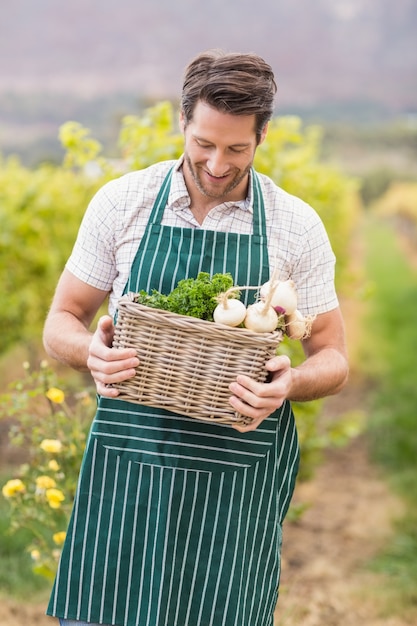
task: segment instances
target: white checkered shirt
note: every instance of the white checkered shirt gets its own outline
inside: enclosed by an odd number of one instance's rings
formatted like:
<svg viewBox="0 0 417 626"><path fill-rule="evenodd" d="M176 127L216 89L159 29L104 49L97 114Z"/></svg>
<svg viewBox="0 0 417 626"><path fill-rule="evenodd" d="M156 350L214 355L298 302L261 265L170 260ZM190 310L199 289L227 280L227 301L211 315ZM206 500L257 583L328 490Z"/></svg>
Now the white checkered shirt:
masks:
<svg viewBox="0 0 417 626"><path fill-rule="evenodd" d="M82 281L96 288L110 292L109 313L113 314L129 276L131 266L147 224L150 213L159 190L170 167L175 164L168 201L162 221L162 225L248 234L252 233L252 198L237 202L223 203L211 210L200 227L189 208L190 200L181 170L181 160L158 163L146 169L126 174L104 185L92 199L85 214L71 255L67 263L68 270ZM298 294L298 308L305 314L316 314L329 311L339 306L334 286L334 271L335 259L323 224L317 213L306 203L278 187L266 175L259 175L265 207L269 259L272 270L277 267L281 281L291 277L295 282Z"/></svg>

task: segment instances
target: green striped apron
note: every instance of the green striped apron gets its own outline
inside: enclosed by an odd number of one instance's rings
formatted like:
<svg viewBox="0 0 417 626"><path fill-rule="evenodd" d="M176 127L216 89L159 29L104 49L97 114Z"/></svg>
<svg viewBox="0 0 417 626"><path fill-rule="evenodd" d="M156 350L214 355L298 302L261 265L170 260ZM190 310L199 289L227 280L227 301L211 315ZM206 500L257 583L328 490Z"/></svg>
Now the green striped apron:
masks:
<svg viewBox="0 0 417 626"><path fill-rule="evenodd" d="M100 397L83 460L77 494L61 559L47 613L58 617L119 626L272 626L280 575L281 525L288 508L294 487L299 457L296 429L290 403L286 403L252 432L242 434L228 426L203 422L187 417L119 400ZM183 277L195 276L200 272L230 272L240 285L260 285L269 278L269 272L263 200L257 175L252 171L253 235L162 226L161 221L170 189L170 172L161 188L132 267L126 291L157 289L167 294Z"/></svg>

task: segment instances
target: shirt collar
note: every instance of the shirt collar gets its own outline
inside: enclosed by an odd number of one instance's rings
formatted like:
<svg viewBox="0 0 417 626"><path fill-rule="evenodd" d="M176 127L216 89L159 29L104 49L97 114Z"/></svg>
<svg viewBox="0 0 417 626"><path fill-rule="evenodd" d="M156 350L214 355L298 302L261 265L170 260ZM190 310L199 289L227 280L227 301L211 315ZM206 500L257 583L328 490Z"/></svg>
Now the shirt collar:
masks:
<svg viewBox="0 0 417 626"><path fill-rule="evenodd" d="M174 165L168 202L173 211L180 211L190 206L190 199L183 175L182 170L184 159L183 154ZM253 214L253 205L252 172L249 173L250 179L249 190L247 198L239 201L222 203L227 207L234 207L245 210L246 210Z"/></svg>

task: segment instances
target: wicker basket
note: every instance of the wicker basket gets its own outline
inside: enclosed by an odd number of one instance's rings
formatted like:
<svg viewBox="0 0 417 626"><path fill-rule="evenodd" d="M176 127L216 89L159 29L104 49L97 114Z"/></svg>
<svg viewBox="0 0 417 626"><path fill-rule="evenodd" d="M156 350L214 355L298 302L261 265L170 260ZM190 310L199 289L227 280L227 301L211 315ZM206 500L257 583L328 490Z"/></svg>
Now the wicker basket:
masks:
<svg viewBox="0 0 417 626"><path fill-rule="evenodd" d="M119 300L117 320L113 345L120 348L131 347L136 349L140 363L133 378L115 385L120 391L120 399L153 407L166 409L176 413L207 421L226 424L249 424L251 419L234 411L228 400L231 394L229 385L240 372L260 382L265 382L268 373L265 368L266 361L276 354L276 349L282 338L281 331L261 334L241 328L235 328L144 306L134 302L134 294L127 294Z"/></svg>

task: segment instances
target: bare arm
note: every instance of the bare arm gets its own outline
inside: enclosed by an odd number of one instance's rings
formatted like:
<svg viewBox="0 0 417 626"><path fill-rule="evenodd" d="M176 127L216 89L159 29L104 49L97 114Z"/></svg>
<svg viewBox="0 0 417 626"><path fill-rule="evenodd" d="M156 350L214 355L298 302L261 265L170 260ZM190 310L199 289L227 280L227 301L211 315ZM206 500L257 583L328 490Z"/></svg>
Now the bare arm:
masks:
<svg viewBox="0 0 417 626"><path fill-rule="evenodd" d="M319 316L315 320L310 338L302 341L306 359L301 365L293 368L287 356L279 356L272 359L267 363L267 368L273 375L270 383L258 383L246 376L238 376L237 381L230 386L233 395L230 400L233 407L240 412L253 418L254 422L248 427L235 427L239 430L245 431L254 429L271 413L287 399L295 401L308 401L338 393L346 383L349 371L343 319L339 308Z"/></svg>
<svg viewBox="0 0 417 626"><path fill-rule="evenodd" d="M108 384L121 381L133 376L139 362L133 349L117 349L111 348L114 330L112 318L108 316L101 317L95 332L90 332L90 326L101 305L107 297L107 293L90 286L78 279L65 269L59 281L45 324L43 338L45 348L48 354L55 359L78 370L90 370L96 384L98 392L107 396L114 397L118 395L117 390L108 388Z"/></svg>
<svg viewBox="0 0 417 626"><path fill-rule="evenodd" d="M302 342L307 359L300 365L292 370L292 381L288 399L296 401L308 401L338 393L343 387L347 381L349 368L345 336L344 325L340 309L336 309L328 313L319 315L313 325L313 329L310 337Z"/></svg>

